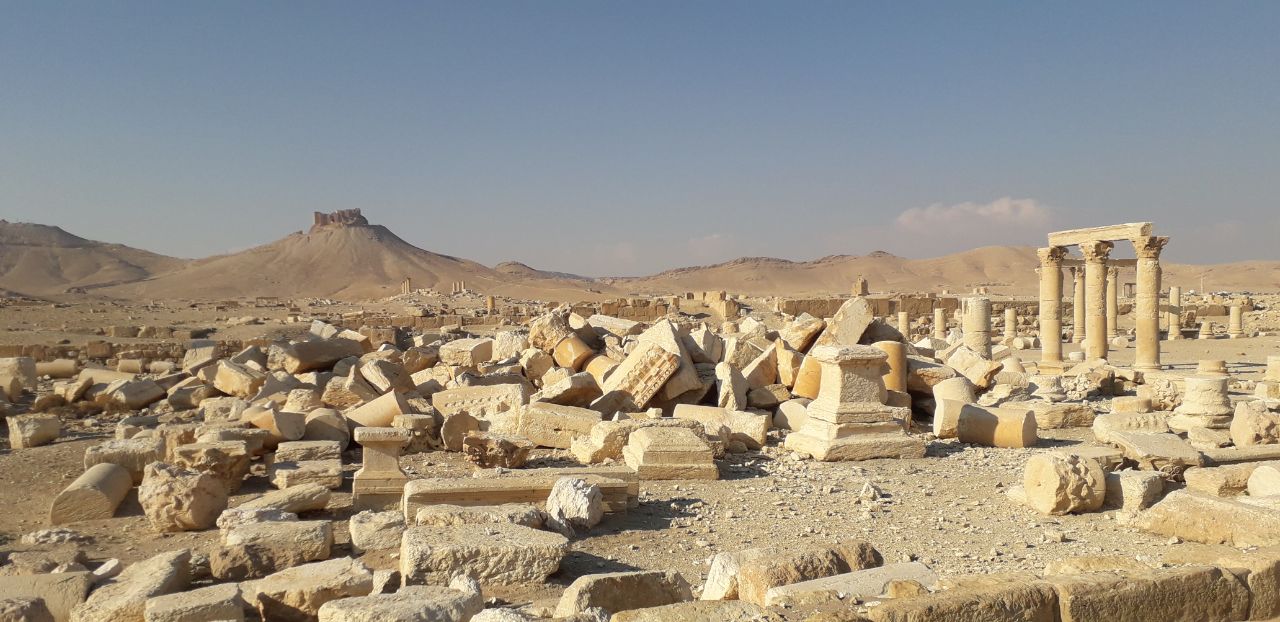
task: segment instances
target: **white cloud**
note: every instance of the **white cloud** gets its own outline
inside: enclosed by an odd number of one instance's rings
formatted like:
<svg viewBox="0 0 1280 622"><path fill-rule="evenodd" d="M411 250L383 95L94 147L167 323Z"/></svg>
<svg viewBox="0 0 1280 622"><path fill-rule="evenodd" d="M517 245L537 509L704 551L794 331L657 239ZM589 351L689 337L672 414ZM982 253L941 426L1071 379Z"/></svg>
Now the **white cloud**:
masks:
<svg viewBox="0 0 1280 622"><path fill-rule="evenodd" d="M897 227L908 232L924 234L935 233L997 233L1013 230L1020 231L1039 229L1048 232L1048 227L1052 219L1052 209L1033 199L1016 199L1005 197L986 203L967 202L949 205L939 204L905 210L894 220Z"/></svg>

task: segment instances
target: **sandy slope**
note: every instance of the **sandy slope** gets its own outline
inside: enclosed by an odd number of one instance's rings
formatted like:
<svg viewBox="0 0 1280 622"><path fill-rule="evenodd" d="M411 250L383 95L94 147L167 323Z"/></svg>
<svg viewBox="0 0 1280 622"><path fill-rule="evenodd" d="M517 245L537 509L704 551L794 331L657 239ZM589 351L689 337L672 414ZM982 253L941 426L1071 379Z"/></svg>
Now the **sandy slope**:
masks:
<svg viewBox="0 0 1280 622"><path fill-rule="evenodd" d="M26 223L11 223L0 219L0 289L34 297L57 296L75 288L91 289L111 284L135 281L179 268L186 261L116 244L109 244L78 237L57 227Z"/></svg>

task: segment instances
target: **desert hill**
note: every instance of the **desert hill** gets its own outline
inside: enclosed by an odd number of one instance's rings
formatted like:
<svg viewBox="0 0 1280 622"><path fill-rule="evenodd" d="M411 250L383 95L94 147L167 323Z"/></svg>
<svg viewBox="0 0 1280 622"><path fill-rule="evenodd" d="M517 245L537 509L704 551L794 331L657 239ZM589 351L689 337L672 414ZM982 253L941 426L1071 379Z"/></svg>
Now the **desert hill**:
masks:
<svg viewBox="0 0 1280 622"><path fill-rule="evenodd" d="M803 262L761 257L743 258L715 265L674 269L650 276L605 278L600 281L630 292L647 293L718 290L754 295L784 295L789 296L847 294L857 276L866 277L873 292L940 292L945 289L958 293L966 293L979 286L986 286L994 295L1033 296L1038 292L1038 259L1033 247L999 246L980 248L935 258L908 259L881 252L861 256L839 255ZM1272 292L1280 290L1280 261L1250 261L1225 264L1201 265L1163 263L1163 286L1178 285L1187 290L1201 290L1202 275L1204 288L1210 290ZM1121 272L1122 282L1134 281L1133 268ZM1070 292L1069 271L1064 278L1064 287Z"/></svg>
<svg viewBox="0 0 1280 622"><path fill-rule="evenodd" d="M26 223L16 223L0 220L0 289L32 297L46 297L140 280L181 267L186 261L122 245L105 243L79 237L55 226Z"/></svg>
<svg viewBox="0 0 1280 622"><path fill-rule="evenodd" d="M370 225L356 209L332 214L316 214L316 223L308 232L296 232L276 241L241 252L194 261L180 269L103 292L116 297L191 298L227 298L244 296L329 297L349 300L380 298L400 293L402 279L409 278L413 287L449 292L453 282L464 281L468 289L488 294L551 300L588 300L598 297L581 281L551 278L536 274L507 274L469 260L430 252L408 243L382 225Z"/></svg>

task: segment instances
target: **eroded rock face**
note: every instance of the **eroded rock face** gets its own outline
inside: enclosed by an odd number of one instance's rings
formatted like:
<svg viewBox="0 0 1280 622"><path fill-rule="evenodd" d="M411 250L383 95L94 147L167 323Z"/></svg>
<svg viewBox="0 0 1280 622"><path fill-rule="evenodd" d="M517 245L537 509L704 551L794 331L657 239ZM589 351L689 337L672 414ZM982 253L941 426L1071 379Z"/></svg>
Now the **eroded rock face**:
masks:
<svg viewBox="0 0 1280 622"><path fill-rule="evenodd" d="M169 532L203 530L214 526L218 517L227 506L228 494L225 481L209 473L185 470L162 462L152 462L145 467L143 480L138 490L139 501L152 527L161 532Z"/></svg>
<svg viewBox="0 0 1280 622"><path fill-rule="evenodd" d="M1092 459L1070 454L1047 453L1037 455L1028 460L1024 473L1024 483L1027 500L1032 507L1043 514L1056 515L1097 510L1105 500L1106 482L1105 474L1097 463Z"/></svg>
<svg viewBox="0 0 1280 622"><path fill-rule="evenodd" d="M568 536L587 530L599 523L603 517L603 494L598 487L581 479L565 477L558 480L553 487L546 503L547 525Z"/></svg>

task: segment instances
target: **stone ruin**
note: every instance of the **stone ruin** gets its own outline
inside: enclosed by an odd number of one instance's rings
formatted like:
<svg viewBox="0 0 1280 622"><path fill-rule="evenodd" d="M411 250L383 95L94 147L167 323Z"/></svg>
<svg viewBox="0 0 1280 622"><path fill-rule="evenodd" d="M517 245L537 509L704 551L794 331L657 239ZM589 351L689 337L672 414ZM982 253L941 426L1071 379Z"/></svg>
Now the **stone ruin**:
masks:
<svg viewBox="0 0 1280 622"><path fill-rule="evenodd" d="M359 208L340 210L330 213L314 212L314 222L310 230L311 232L315 232L324 228L331 227L364 226L370 225L368 221L361 213Z"/></svg>

